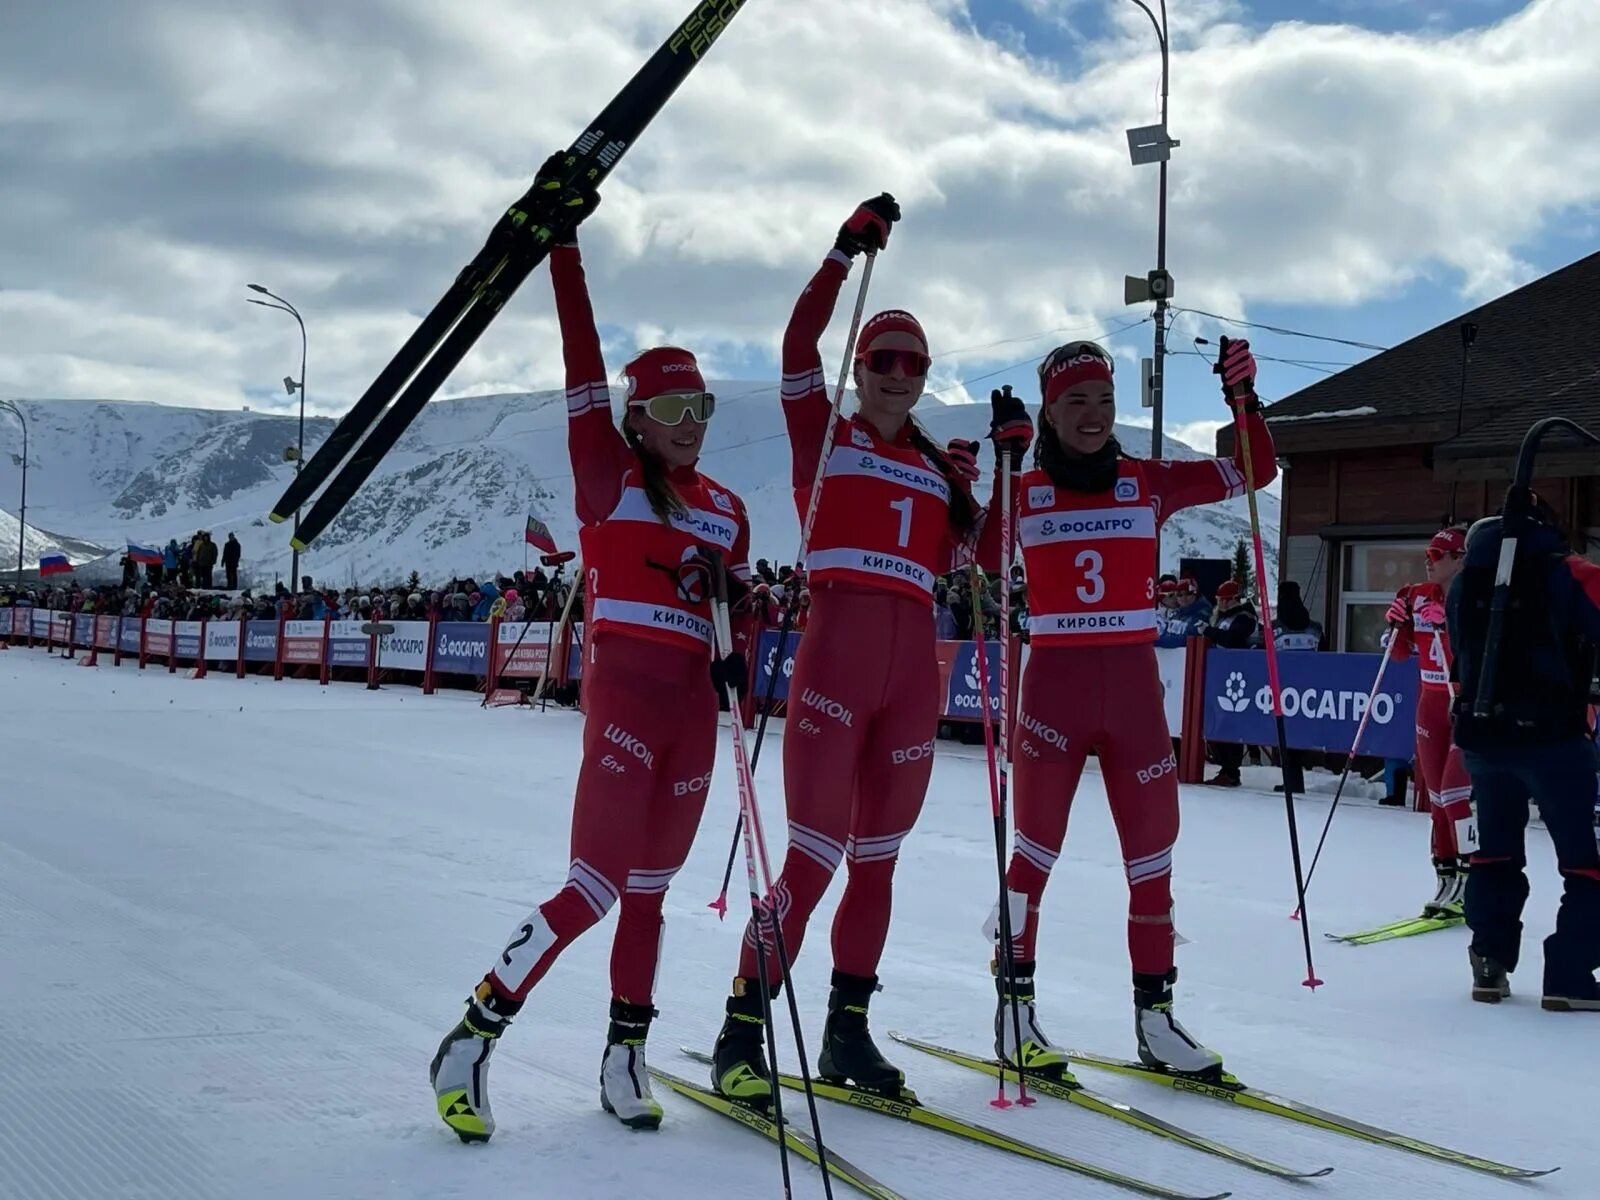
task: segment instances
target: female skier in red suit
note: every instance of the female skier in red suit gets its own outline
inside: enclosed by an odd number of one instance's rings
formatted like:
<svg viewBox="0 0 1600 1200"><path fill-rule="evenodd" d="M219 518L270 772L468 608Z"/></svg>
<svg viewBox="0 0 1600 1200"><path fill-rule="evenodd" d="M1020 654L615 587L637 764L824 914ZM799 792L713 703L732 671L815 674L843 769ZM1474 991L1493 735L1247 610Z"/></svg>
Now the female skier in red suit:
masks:
<svg viewBox="0 0 1600 1200"><path fill-rule="evenodd" d="M1243 460L1174 461L1133 459L1122 454L1114 434L1115 402L1110 355L1095 343L1078 341L1054 350L1040 367L1043 408L1034 469L1022 475L1013 492L1029 590L1031 653L1022 681L1013 747L1016 835L1007 884L1014 943L1012 979L997 965L996 1053L1029 1069L1062 1075L1067 1057L1045 1037L1034 1018L1035 951L1041 895L1063 844L1070 808L1088 753L1096 753L1121 843L1130 894L1128 932L1140 1057L1146 1062L1189 1073L1216 1072L1222 1059L1190 1037L1172 1015L1173 953L1171 858L1179 824L1176 762L1165 718L1155 657L1156 533L1162 522L1180 509L1244 494ZM1246 341L1232 341L1221 364L1226 387L1244 389L1255 485L1260 488L1276 476L1274 445L1253 394L1255 365ZM1021 1047L1009 1014L1012 998L1021 1006Z"/></svg>
<svg viewBox="0 0 1600 1200"><path fill-rule="evenodd" d="M788 952L798 954L809 917L842 862L848 865L848 882L832 927L833 972L819 1074L893 1094L905 1077L880 1054L868 1031L867 1015L890 918L893 875L900 845L918 818L929 779L939 710L932 599L934 579L980 551L996 556L1001 522L988 522L968 490L978 471L967 443L938 448L910 417L925 385L930 360L923 328L909 312L890 310L866 321L855 346L854 376L859 409L835 427L805 566L812 599L807 629L797 651L784 740L784 771L790 842L774 895ZM791 442L796 505L804 519L833 412L818 348L855 255L884 247L899 207L885 194L858 207L796 304L783 344L783 406ZM747 928L743 954L714 1052L713 1084L728 1097L762 1108L770 1101L753 931ZM1024 448L1032 434L1025 412L1002 437ZM781 985L779 964L767 953L769 984Z"/></svg>
<svg viewBox="0 0 1600 1200"><path fill-rule="evenodd" d="M671 346L646 350L627 365L627 412L620 430L613 424L606 373L576 243L553 248L550 259L566 365L569 446L590 604L583 752L572 819L570 867L563 888L522 921L468 1001L466 1017L441 1042L430 1072L440 1116L465 1141L485 1141L495 1128L486 1090L488 1061L500 1035L562 950L621 901L611 961L611 1022L601 1068L601 1105L631 1128L656 1128L663 1112L652 1095L644 1054L659 954L664 896L696 834L715 758L718 694L727 681L744 681L742 654L715 660L708 603L710 571L727 568L737 580L748 581L748 524L741 499L695 469L713 404L692 353Z"/></svg>

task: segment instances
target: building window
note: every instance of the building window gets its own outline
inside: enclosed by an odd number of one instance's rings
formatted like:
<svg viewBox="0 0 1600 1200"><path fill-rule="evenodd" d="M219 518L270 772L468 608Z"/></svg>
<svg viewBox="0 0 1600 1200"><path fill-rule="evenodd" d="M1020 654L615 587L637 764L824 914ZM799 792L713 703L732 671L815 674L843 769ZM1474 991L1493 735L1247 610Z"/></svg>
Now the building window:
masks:
<svg viewBox="0 0 1600 1200"><path fill-rule="evenodd" d="M1339 649L1351 652L1380 652L1387 608L1401 586L1425 580L1425 541L1409 542L1369 542L1349 543L1344 546L1340 604L1341 612Z"/></svg>

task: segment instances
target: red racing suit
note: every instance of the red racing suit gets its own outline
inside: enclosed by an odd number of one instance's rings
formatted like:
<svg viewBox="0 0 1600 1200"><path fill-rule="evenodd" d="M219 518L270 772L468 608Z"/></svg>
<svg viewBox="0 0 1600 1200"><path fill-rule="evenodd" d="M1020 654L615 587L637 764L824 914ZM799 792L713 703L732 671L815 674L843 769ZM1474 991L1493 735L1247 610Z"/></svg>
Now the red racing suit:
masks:
<svg viewBox="0 0 1600 1200"><path fill-rule="evenodd" d="M1092 494L1058 486L1038 468L1022 475L1013 493L1029 590L1031 653L1023 675L1012 748L1015 782L1015 841L1007 879L1016 961L1035 962L1040 898L1063 845L1071 805L1088 753L1096 753L1121 846L1130 895L1128 941L1134 972L1163 976L1173 964L1171 868L1179 827L1177 764L1165 718L1154 646L1157 636L1155 609L1156 531L1177 510L1243 495L1246 482L1237 448L1234 460L1177 461L1122 459L1114 487ZM1258 488L1276 477L1274 441L1258 412L1248 416L1255 483Z"/></svg>
<svg viewBox="0 0 1600 1200"><path fill-rule="evenodd" d="M1416 772L1431 811L1431 852L1434 859L1453 861L1470 855L1476 848L1471 782L1459 749L1454 745L1451 712L1454 690L1450 680L1452 657L1445 617L1445 591L1437 584L1426 582L1402 586L1395 597L1407 610L1407 619L1394 627L1391 657L1397 662L1416 655L1419 669L1419 692L1416 713Z"/></svg>
<svg viewBox="0 0 1600 1200"><path fill-rule="evenodd" d="M568 438L591 614L583 688L587 714L572 823L570 865L565 885L521 924L487 978L502 996L521 1000L567 945L621 901L611 963L613 996L628 1003L650 1005L658 963L664 895L685 860L699 824L714 765L718 702L709 674L711 623L706 598L681 584L677 568L704 546L721 550L732 574L748 582L748 525L742 500L690 467L669 475L687 510L665 522L654 514L642 489L639 461L613 423L600 345L576 247L559 247L550 256L567 373Z"/></svg>
<svg viewBox="0 0 1600 1200"><path fill-rule="evenodd" d="M950 484L910 422L890 440L857 416L838 422L805 566L813 603L790 685L783 758L790 845L773 893L789 954L797 956L809 917L841 863L848 862L848 883L833 924L834 967L843 974L875 976L887 933L898 850L920 813L930 776L940 706L932 598L935 577L969 560L975 548L997 558L1000 522L983 519L967 538L956 534L950 519ZM851 263L837 251L829 254L797 302L784 339L782 396L792 453L793 484L798 511L804 521L832 410L818 346ZM753 932L747 927L739 975L752 979L758 971ZM780 977L775 954L767 953L769 981Z"/></svg>

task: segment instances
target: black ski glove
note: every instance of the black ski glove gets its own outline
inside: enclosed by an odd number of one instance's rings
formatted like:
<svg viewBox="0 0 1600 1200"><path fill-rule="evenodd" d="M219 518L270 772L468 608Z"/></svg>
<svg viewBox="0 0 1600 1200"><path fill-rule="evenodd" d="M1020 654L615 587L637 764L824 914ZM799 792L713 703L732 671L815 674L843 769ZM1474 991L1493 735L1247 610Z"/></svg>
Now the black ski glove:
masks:
<svg viewBox="0 0 1600 1200"><path fill-rule="evenodd" d="M901 209L891 194L885 193L862 203L841 227L834 248L851 258L864 251L875 252L886 247L892 225L901 218Z"/></svg>
<svg viewBox="0 0 1600 1200"><path fill-rule="evenodd" d="M577 227L600 205L600 194L583 175L569 184L568 178L573 166L573 157L566 151L559 151L549 157L536 174L532 191L537 198L537 210L532 216L549 225L559 244L575 244Z"/></svg>
<svg viewBox="0 0 1600 1200"><path fill-rule="evenodd" d="M748 664L743 654L736 651L727 656L719 658L714 656L710 663L710 676L719 696L724 696L731 686L740 701L745 699L749 690L749 673Z"/></svg>
<svg viewBox="0 0 1600 1200"><path fill-rule="evenodd" d="M1013 395L1011 385L991 392L992 416L990 434L996 445L997 455L1002 452L1009 453L1014 468L1019 465L1033 438L1034 430L1024 402Z"/></svg>

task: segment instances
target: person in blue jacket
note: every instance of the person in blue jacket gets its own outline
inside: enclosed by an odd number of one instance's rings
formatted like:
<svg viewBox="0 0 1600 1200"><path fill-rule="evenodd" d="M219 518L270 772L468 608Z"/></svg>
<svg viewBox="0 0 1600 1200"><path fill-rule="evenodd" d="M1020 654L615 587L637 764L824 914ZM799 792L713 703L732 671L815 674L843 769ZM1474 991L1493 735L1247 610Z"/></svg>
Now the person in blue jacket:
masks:
<svg viewBox="0 0 1600 1200"><path fill-rule="evenodd" d="M491 615L495 601L499 598L500 593L496 585L490 581L486 581L478 587L479 597L472 611L472 621L488 621Z"/></svg>
<svg viewBox="0 0 1600 1200"><path fill-rule="evenodd" d="M1477 715L1491 606L1503 541L1502 518L1480 520L1469 533L1463 567L1448 594L1447 615L1459 688L1453 732L1472 781L1479 827L1479 847L1472 857L1465 899L1475 1000L1496 1004L1510 995L1508 975L1517 968L1521 946L1522 911L1530 889L1526 875L1525 836L1530 799L1537 804L1554 845L1565 888L1553 933L1544 940L1543 1007L1547 1010L1600 1012L1600 987L1593 974L1600 966L1600 851L1593 822L1597 780L1596 748L1590 718L1596 647L1600 645L1600 567L1572 554L1551 511L1525 491L1517 503L1533 506L1532 520L1521 520L1488 715Z"/></svg>
<svg viewBox="0 0 1600 1200"><path fill-rule="evenodd" d="M1190 636L1200 636L1213 615L1211 603L1200 593L1194 579L1184 576L1176 582L1177 607L1157 615L1160 626L1157 642L1157 647L1182 647Z"/></svg>

